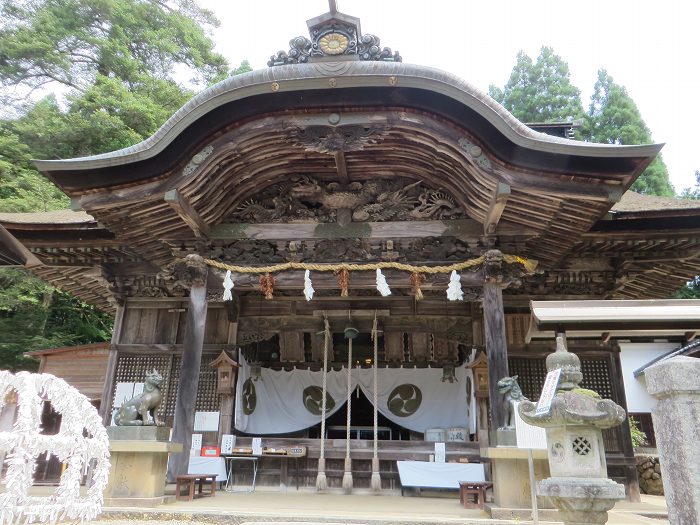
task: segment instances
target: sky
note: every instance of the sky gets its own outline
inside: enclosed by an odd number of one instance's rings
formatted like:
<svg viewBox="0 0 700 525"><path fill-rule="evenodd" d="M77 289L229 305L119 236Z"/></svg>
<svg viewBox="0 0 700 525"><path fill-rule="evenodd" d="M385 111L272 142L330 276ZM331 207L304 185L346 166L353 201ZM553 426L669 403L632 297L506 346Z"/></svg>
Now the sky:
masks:
<svg viewBox="0 0 700 525"><path fill-rule="evenodd" d="M448 0L337 0L340 12L361 18L361 31L379 36L382 44L400 52L404 62L434 67L457 75L486 92L490 83L503 88L515 63L516 55L521 49L535 60L542 46L549 46L569 64L572 83L581 90L583 105L587 110L599 68L605 68L617 84L624 85L638 106L655 142L665 144L662 154L676 192L695 185L694 171L700 170L700 144L696 128L700 120L700 29L700 2L629 0L548 1L544 0L498 1ZM235 66L246 58L254 69L264 68L270 56L280 50L288 51L290 39L298 35L309 36L305 21L328 11L328 0L306 0L293 2L278 0L196 0L200 5L213 11L222 23L213 35L218 50Z"/></svg>

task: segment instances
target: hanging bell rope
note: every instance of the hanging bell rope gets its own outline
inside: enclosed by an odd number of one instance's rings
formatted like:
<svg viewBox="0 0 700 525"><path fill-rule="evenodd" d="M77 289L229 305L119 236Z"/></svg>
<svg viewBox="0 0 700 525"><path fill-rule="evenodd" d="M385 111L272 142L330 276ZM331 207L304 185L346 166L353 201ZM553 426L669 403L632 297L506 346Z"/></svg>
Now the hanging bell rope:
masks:
<svg viewBox="0 0 700 525"><path fill-rule="evenodd" d="M375 310L375 315L373 323L372 333L373 349L373 455L372 462L371 489L377 494L381 489L381 479L379 471L378 444L378 363L378 329L377 314Z"/></svg>
<svg viewBox="0 0 700 525"><path fill-rule="evenodd" d="M316 484L316 491L324 491L328 489L325 468L325 440L326 418L327 404L326 400L327 394L327 381L328 357L331 335L329 322L326 315L324 322L325 327L324 332L323 370L322 377L322 390L321 413L321 435L320 454L318 464L318 470Z"/></svg>
<svg viewBox="0 0 700 525"><path fill-rule="evenodd" d="M348 355L347 378L347 395L346 408L347 412L346 423L346 452L344 464L344 472L342 482L342 487L346 494L351 494L353 487L352 464L350 453L350 437L351 415L351 402L352 394L351 381L352 359L352 347L354 334L349 334L348 341Z"/></svg>

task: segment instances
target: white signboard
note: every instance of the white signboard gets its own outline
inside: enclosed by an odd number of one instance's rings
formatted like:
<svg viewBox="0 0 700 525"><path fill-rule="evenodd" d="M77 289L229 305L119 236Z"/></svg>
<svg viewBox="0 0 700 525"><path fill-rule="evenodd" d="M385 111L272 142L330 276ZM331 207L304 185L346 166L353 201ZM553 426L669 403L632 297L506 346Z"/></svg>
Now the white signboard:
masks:
<svg viewBox="0 0 700 525"><path fill-rule="evenodd" d="M536 407L535 413L536 415L547 414L550 410L553 399L557 389L561 373L561 368L548 372L545 381L541 395Z"/></svg>
<svg viewBox="0 0 700 525"><path fill-rule="evenodd" d="M117 382L116 388L113 408L120 408L125 402L129 400L133 397L134 387L134 383Z"/></svg>
<svg viewBox="0 0 700 525"><path fill-rule="evenodd" d="M435 443L435 462L438 463L445 463L446 459L446 450L445 443Z"/></svg>
<svg viewBox="0 0 700 525"><path fill-rule="evenodd" d="M517 448L528 449L547 449L546 436L546 432L544 428L534 426L527 423L521 418L518 409L519 402L515 402L513 408L515 412L515 424L517 444Z"/></svg>
<svg viewBox="0 0 700 525"><path fill-rule="evenodd" d="M201 450L202 446L202 434L192 434L191 445L191 450L199 452Z"/></svg>
<svg viewBox="0 0 700 525"><path fill-rule="evenodd" d="M262 443L261 438L253 438L252 441L252 454L256 456L261 456L262 454Z"/></svg>
<svg viewBox="0 0 700 525"><path fill-rule="evenodd" d="M194 430L199 432L212 431L218 431L219 423L219 412L195 412Z"/></svg>
<svg viewBox="0 0 700 525"><path fill-rule="evenodd" d="M232 454L233 449L235 445L236 436L229 434L225 434L222 436L221 447L221 454Z"/></svg>

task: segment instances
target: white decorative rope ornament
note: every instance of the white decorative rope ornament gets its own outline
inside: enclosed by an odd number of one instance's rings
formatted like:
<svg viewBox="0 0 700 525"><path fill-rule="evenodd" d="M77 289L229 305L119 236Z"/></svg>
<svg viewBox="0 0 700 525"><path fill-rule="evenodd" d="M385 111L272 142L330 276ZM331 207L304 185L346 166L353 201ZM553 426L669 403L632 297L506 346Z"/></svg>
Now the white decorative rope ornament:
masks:
<svg viewBox="0 0 700 525"><path fill-rule="evenodd" d="M463 300L463 292L461 286L461 277L454 269L450 276L450 281L446 292L448 300L453 301L459 301Z"/></svg>
<svg viewBox="0 0 700 525"><path fill-rule="evenodd" d="M306 269L304 276L304 294L306 301L310 301L313 297L315 291L312 284L310 277L310 270Z"/></svg>
<svg viewBox="0 0 700 525"><path fill-rule="evenodd" d="M0 525L39 522L52 524L62 520L88 521L97 517L102 511L103 491L107 484L109 472L109 444L106 432L98 413L87 398L63 380L49 374L35 374L20 372L14 375L6 371L0 371L0 411L15 393L17 398L17 416L12 431L0 431L0 451L6 452L5 462L7 469L4 481L6 491L0 495ZM32 485L36 459L45 452L55 455L65 466L59 485L53 494L47 497L27 496L28 489ZM42 406L43 401L49 401L56 412L61 415L60 432L55 435L40 435ZM84 471L94 459L92 482L84 498L80 496L80 484Z"/></svg>
<svg viewBox="0 0 700 525"><path fill-rule="evenodd" d="M224 290L223 297L223 301L230 301L233 299L232 295L232 291L234 287L233 279L232 281L231 276L231 271L227 270L223 283Z"/></svg>
<svg viewBox="0 0 700 525"><path fill-rule="evenodd" d="M376 270L376 287L377 289L383 297L389 296L392 293L389 287L385 277L382 272L378 267Z"/></svg>

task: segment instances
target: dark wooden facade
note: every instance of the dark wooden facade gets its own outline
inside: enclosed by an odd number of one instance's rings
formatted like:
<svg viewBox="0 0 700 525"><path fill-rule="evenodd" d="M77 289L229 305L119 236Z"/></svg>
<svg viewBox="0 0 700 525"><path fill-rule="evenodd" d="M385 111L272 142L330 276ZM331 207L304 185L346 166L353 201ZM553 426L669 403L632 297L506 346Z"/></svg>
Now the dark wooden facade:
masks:
<svg viewBox="0 0 700 525"><path fill-rule="evenodd" d="M44 214L0 214L4 262L29 266L36 275L100 307L115 312L115 330L110 349L104 398L111 401L116 381L135 381L153 365L165 373L167 395L162 415L169 423L180 409L175 433L188 442L193 411L224 406L215 393L215 373L207 365L222 352L254 352L256 361L271 367L320 366L321 350L317 336L325 312L338 333L349 314L361 332L369 332L375 312L383 332L380 366L418 366L460 364L473 347L487 353L494 399L496 380L510 371L519 373L526 393L535 398L544 375L542 360L549 347L525 342L527 306L531 299L660 298L700 273L700 208L696 203L662 202L625 192L659 152L661 146L618 146L587 144L534 132L481 92L448 73L403 63L390 54L308 58L303 61L280 55L270 68L227 79L192 99L151 138L126 150L80 159L37 161L38 168L71 197L75 211ZM324 264L343 262L401 262L433 266L486 257L480 266L461 272L465 301L449 302L445 297L447 274L425 275L420 302L415 299L408 272L385 270L393 295L380 297L371 272L352 272L348 297L340 297L335 275L315 272L313 301L302 298L303 271L277 272L273 300L261 297L257 275L234 273L235 301L221 302L222 271L212 268L195 278L183 258L193 254L229 265L258 266L290 261ZM587 379L601 393L624 404L615 343L570 342L570 348L582 355ZM380 457L388 473L393 459L427 454L427 448L419 443L382 443ZM606 438L610 454L618 454L622 468L631 467L631 444L624 429ZM511 260L493 260L500 252L539 262L536 273ZM352 18L333 12L313 24L354 23ZM311 451L301 478L311 480L317 448L309 441ZM477 457L476 443L468 443L454 453ZM334 367L342 366L339 353L331 358ZM492 403L493 418L499 420L498 403Z"/></svg>

